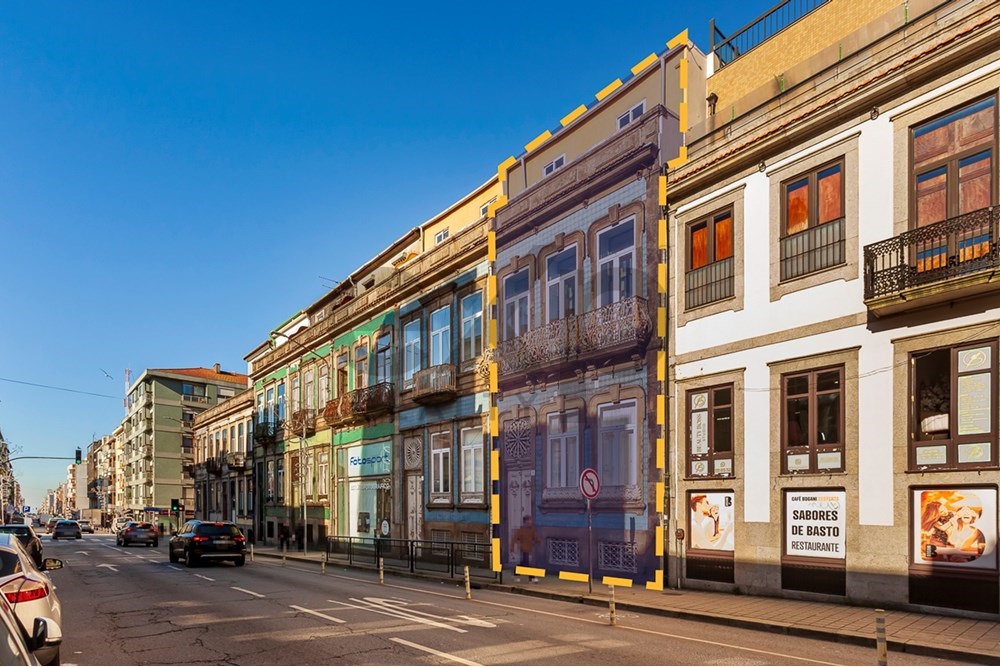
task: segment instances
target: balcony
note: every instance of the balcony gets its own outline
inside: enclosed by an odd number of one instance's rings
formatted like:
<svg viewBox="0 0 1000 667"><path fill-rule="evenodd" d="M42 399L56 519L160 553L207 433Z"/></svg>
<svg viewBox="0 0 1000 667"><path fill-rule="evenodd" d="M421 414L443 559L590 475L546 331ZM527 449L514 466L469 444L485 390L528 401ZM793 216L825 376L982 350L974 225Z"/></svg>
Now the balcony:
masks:
<svg viewBox="0 0 1000 667"><path fill-rule="evenodd" d="M646 300L640 297L630 297L589 312L554 321L509 340L500 342L496 351L500 376L505 377L529 371L597 357L605 358L609 356L630 351L644 351L652 331L652 324L647 308Z"/></svg>
<svg viewBox="0 0 1000 667"><path fill-rule="evenodd" d="M190 394L182 394L182 401L190 403L198 404L202 404L204 405L209 403L209 398L205 396L202 396Z"/></svg>
<svg viewBox="0 0 1000 667"><path fill-rule="evenodd" d="M289 435L302 435L304 431L307 436L315 433L316 427L316 411L312 408L305 408L293 411L290 417L285 424L285 428Z"/></svg>
<svg viewBox="0 0 1000 667"><path fill-rule="evenodd" d="M278 436L284 425L283 421L277 418L276 414L269 414L270 410L263 413L254 413L253 418L253 439L257 444L264 445L273 444L278 440Z"/></svg>
<svg viewBox="0 0 1000 667"><path fill-rule="evenodd" d="M231 469L240 469L244 468L245 456L242 452L231 452L226 455L228 467Z"/></svg>
<svg viewBox="0 0 1000 667"><path fill-rule="evenodd" d="M392 383L383 382L367 387L355 390L328 402L324 410L324 418L329 425L341 426L364 421L392 411L394 404L394 395Z"/></svg>
<svg viewBox="0 0 1000 667"><path fill-rule="evenodd" d="M413 388L411 396L414 401L419 403L430 404L449 401L455 398L457 391L456 373L454 364L442 364L415 372L413 378Z"/></svg>
<svg viewBox="0 0 1000 667"><path fill-rule="evenodd" d="M1000 230L1000 207L990 207L905 232L895 237L866 246L864 252L865 304L873 314L880 317L914 309L978 296L998 289L998 234Z"/></svg>

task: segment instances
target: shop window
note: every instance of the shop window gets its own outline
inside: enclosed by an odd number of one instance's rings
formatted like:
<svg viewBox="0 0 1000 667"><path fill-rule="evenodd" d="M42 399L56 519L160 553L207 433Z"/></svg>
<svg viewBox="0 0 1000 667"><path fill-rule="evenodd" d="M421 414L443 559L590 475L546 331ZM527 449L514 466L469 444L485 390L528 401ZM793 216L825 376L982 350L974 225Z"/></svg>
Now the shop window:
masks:
<svg viewBox="0 0 1000 667"><path fill-rule="evenodd" d="M844 375L843 366L792 374L782 376L782 473L806 473L839 472L844 470L843 413L843 393Z"/></svg>
<svg viewBox="0 0 1000 667"><path fill-rule="evenodd" d="M695 390L687 392L688 426L687 432L688 448L688 468L690 477L731 477L733 473L733 385L729 384L721 386Z"/></svg>

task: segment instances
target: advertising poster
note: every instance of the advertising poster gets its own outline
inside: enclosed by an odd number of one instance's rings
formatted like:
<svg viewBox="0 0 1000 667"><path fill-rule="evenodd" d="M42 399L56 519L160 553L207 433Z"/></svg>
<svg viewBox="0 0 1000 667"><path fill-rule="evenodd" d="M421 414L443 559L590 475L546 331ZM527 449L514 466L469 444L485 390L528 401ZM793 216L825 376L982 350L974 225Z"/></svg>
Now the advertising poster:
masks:
<svg viewBox="0 0 1000 667"><path fill-rule="evenodd" d="M785 492L785 532L786 556L846 559L846 532L845 528L846 500L846 492L841 490L808 490Z"/></svg>
<svg viewBox="0 0 1000 667"><path fill-rule="evenodd" d="M689 522L690 548L723 551L734 551L734 492L691 492L689 496L690 515Z"/></svg>
<svg viewBox="0 0 1000 667"><path fill-rule="evenodd" d="M913 489L913 563L918 564L944 564L958 568L977 569L997 569L997 489L990 487L965 487L950 489Z"/></svg>

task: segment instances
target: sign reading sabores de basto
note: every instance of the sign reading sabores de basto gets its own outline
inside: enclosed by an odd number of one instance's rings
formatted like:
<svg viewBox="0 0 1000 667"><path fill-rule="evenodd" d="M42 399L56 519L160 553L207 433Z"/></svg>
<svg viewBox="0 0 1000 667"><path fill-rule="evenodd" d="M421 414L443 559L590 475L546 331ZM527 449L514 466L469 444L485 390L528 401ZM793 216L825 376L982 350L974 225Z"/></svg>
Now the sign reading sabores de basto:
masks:
<svg viewBox="0 0 1000 667"><path fill-rule="evenodd" d="M846 555L846 541L845 518L846 492L842 490L811 490L790 492L785 495L786 504L785 508L786 554L792 556L844 559Z"/></svg>

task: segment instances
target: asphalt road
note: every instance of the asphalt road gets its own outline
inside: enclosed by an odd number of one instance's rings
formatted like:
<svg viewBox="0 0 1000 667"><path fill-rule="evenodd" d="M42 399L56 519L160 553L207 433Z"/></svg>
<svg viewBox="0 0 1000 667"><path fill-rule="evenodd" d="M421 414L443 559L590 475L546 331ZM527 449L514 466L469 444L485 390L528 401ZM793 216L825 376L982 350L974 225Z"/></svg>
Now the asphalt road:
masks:
<svg viewBox="0 0 1000 667"><path fill-rule="evenodd" d="M98 665L180 664L301 665L785 665L876 664L874 649L621 611L611 627L608 609L487 590L473 590L473 600L466 600L464 588L449 582L387 576L383 585L375 572L329 568L324 576L313 564L298 565L260 557L241 568L225 562L191 568L169 563L164 539L158 548L116 547L110 535L86 535L82 541L44 541L45 556L63 558L66 567L52 573L63 607L63 664ZM890 653L889 664L955 664L918 656Z"/></svg>

